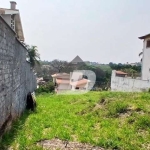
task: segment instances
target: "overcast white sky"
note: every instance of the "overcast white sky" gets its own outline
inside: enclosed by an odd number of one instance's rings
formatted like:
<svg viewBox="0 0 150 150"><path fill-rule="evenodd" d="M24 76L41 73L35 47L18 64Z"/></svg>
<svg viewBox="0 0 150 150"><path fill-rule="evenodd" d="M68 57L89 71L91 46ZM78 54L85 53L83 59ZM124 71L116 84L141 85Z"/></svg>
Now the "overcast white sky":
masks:
<svg viewBox="0 0 150 150"><path fill-rule="evenodd" d="M142 48L143 42L137 37L150 33L150 0L16 0L17 4L17 8L20 10L26 43L32 45L36 45L41 55L41 60L49 60L58 59L71 61L78 54L84 61L88 60L103 63L115 62L117 63L136 62L141 60L138 55ZM9 8L10 5L8 0L0 0L0 7Z"/></svg>

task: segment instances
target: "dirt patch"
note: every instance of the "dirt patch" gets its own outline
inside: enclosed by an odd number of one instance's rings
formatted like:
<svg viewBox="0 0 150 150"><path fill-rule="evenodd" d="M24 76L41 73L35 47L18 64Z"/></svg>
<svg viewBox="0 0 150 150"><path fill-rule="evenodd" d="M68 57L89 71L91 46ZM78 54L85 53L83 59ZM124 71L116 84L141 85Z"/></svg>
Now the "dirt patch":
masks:
<svg viewBox="0 0 150 150"><path fill-rule="evenodd" d="M56 150L105 150L102 148L93 146L89 144L85 144L77 142L61 141L63 140L57 139L54 139L50 140L46 140L38 142L37 145L41 146L45 149Z"/></svg>
<svg viewBox="0 0 150 150"><path fill-rule="evenodd" d="M78 112L75 114L80 115L84 115L88 113L93 111L93 109L96 105L95 104L90 106L89 106L81 111L82 112Z"/></svg>
<svg viewBox="0 0 150 150"><path fill-rule="evenodd" d="M123 113L119 113L118 117L122 118L126 118L130 116L131 116L132 112L132 111L127 110L127 112Z"/></svg>
<svg viewBox="0 0 150 150"><path fill-rule="evenodd" d="M105 99L101 99L101 100L94 104L89 106L81 111L82 112L78 112L77 115L84 115L90 112L94 112L98 110L103 108L106 103L106 100Z"/></svg>
<svg viewBox="0 0 150 150"><path fill-rule="evenodd" d="M138 108L132 107L131 106L127 108L126 112L122 113L119 113L119 117L124 118L131 116L132 116L132 115L134 112L140 114L140 115L144 115L145 114L143 110L140 108Z"/></svg>
<svg viewBox="0 0 150 150"><path fill-rule="evenodd" d="M102 105L96 104L94 108L93 107L93 111L95 111L102 108Z"/></svg>
<svg viewBox="0 0 150 150"><path fill-rule="evenodd" d="M99 100L98 104L100 104L101 106L101 104L105 105L106 104L106 100L104 99L100 99L102 100Z"/></svg>
<svg viewBox="0 0 150 150"><path fill-rule="evenodd" d="M142 144L143 149L148 150L150 150L150 143L146 143L148 144Z"/></svg>

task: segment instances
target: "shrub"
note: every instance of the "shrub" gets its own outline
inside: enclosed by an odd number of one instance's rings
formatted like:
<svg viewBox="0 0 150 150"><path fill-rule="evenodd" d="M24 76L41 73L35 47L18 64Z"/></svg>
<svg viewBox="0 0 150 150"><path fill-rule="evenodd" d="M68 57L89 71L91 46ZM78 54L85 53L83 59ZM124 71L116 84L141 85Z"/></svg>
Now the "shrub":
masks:
<svg viewBox="0 0 150 150"><path fill-rule="evenodd" d="M39 86L39 87L36 91L36 93L45 93L43 92L47 93L54 92L55 87L53 82L49 82L44 85Z"/></svg>

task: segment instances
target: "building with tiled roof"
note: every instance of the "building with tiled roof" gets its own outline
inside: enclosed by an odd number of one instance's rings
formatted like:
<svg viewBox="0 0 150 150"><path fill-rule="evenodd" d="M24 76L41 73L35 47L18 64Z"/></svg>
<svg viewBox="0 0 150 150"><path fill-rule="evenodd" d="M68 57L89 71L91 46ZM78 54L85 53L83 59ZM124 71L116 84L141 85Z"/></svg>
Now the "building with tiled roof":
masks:
<svg viewBox="0 0 150 150"><path fill-rule="evenodd" d="M55 91L58 93L65 92L63 91L79 90L87 90L88 88L88 84L91 82L87 79L84 79L82 75L81 77L81 72L80 75L78 71L76 74L75 72L76 77L74 77L74 79L73 81L72 74L71 72L70 74L64 73L59 73L51 75L53 79L53 81L55 85ZM76 78L77 77L78 77L77 81Z"/></svg>

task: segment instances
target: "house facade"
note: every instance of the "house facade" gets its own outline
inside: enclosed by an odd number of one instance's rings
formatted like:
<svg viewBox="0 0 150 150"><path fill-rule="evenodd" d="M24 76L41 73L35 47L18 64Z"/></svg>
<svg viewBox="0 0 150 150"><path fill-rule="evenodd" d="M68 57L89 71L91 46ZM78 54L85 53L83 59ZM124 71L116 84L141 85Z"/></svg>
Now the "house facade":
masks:
<svg viewBox="0 0 150 150"><path fill-rule="evenodd" d="M150 34L148 34L146 35L138 38L142 40L143 40L143 51L142 66L142 80L150 80Z"/></svg>
<svg viewBox="0 0 150 150"><path fill-rule="evenodd" d="M11 1L10 4L10 9L2 8L0 8L0 14L1 16L6 22L14 31L15 32L17 37L19 40L19 41L23 41L24 43L25 38L24 40L24 36L21 20L20 13L18 9L16 9L16 7L17 3L13 1Z"/></svg>
<svg viewBox="0 0 150 150"><path fill-rule="evenodd" d="M139 78L133 79L131 77L123 76L117 76L117 71L115 70L112 71L111 82L111 90L114 91L119 91L134 92L147 91L150 87L150 34L147 34L147 35L138 38L142 40L143 40L143 51L142 64L142 68L141 75L142 73L140 80Z"/></svg>
<svg viewBox="0 0 150 150"><path fill-rule="evenodd" d="M83 74L80 72L76 72L72 73L72 71L70 74L64 73L59 73L52 75L53 81L53 82L55 85L55 92L57 93L61 93L69 91L87 91L88 89L88 88L90 81L87 79L83 78Z"/></svg>
<svg viewBox="0 0 150 150"><path fill-rule="evenodd" d="M53 79L53 83L55 84L55 92L57 93L61 93L67 91L71 89L70 82L70 74L64 73L57 73L53 75L51 75Z"/></svg>

